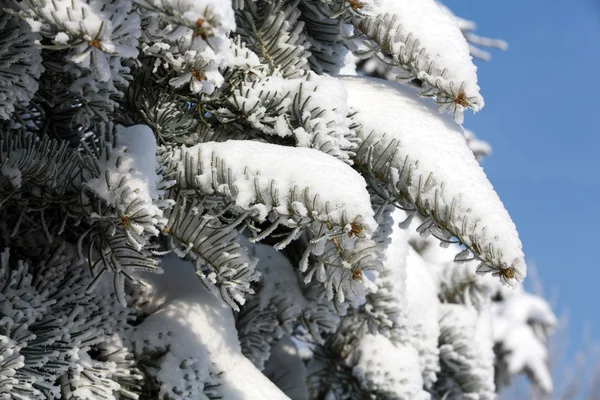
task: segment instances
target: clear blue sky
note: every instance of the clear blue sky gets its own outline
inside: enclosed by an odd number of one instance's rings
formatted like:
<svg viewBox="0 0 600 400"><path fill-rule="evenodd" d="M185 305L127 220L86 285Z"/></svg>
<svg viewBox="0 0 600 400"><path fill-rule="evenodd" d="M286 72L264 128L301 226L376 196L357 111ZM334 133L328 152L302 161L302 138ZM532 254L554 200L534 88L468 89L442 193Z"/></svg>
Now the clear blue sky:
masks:
<svg viewBox="0 0 600 400"><path fill-rule="evenodd" d="M518 227L528 262L534 262L548 298L557 296L556 311L570 308L570 335L574 348L580 341L584 326L589 325L593 339L600 342L600 220L599 213L600 185L599 168L600 148L600 0L444 0L446 4L458 15L477 22L479 35L502 38L510 44L507 52L494 52L491 63L479 62L479 82L487 105L480 113L466 117L465 126L492 145L494 154L484 161L484 168Z"/></svg>

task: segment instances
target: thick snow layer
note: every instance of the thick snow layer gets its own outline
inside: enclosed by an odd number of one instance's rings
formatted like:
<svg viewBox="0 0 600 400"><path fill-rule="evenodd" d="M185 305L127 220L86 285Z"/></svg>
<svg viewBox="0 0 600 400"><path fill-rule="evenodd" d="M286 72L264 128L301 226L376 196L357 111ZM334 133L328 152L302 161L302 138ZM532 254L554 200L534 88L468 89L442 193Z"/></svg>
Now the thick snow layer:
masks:
<svg viewBox="0 0 600 400"><path fill-rule="evenodd" d="M349 105L359 111L354 119L362 125L360 149L358 153L359 161L368 162L366 155L371 148L371 162L376 173L387 174L385 179L391 180L399 192L430 215L434 214L437 220L442 220L463 243L478 253L484 264L479 268L480 272L492 272L511 285L521 281L527 273L520 240L515 226L482 169L467 145L461 128L450 119L437 113L434 105L426 99L418 97L416 89L397 83L369 78L343 77L342 81L347 88Z"/></svg>
<svg viewBox="0 0 600 400"><path fill-rule="evenodd" d="M442 92L438 96L438 101L452 109L458 111L457 117L462 121L462 111L467 106L477 111L483 107L484 103L477 84L476 68L469 53L469 47L454 17L443 9L433 0L374 0L372 6L365 7L373 17L367 17L368 22L361 21L358 26L369 35L381 35L380 29L385 25L385 29L391 29L391 34L383 36L392 43L384 49L397 58L421 80L432 87L436 87ZM370 29L364 29L370 23ZM458 97L459 101L454 100Z"/></svg>
<svg viewBox="0 0 600 400"><path fill-rule="evenodd" d="M184 261L173 255L163 258L162 265L166 273L158 278L145 273L143 277L152 285L156 300L159 304L158 310L149 316L138 326L132 340L138 353L145 348L163 349L168 346L169 351L164 358L157 377L160 381L165 392L170 394L173 387L179 387L185 381L184 370L180 365L185 360L193 360L199 379L207 379L210 368L217 372L219 385L216 390L223 399L234 400L283 400L288 398L246 358L242 355L231 307L209 292L195 276L192 263ZM189 393L189 399L202 399L202 392Z"/></svg>
<svg viewBox="0 0 600 400"><path fill-rule="evenodd" d="M438 340L440 332L439 323L439 303L437 291L437 285L430 265L424 261L414 249L410 248L406 261L406 294L408 306L407 310L411 341L418 351L420 358L420 365L425 386L430 388L436 380L436 375L439 370L439 357Z"/></svg>
<svg viewBox="0 0 600 400"><path fill-rule="evenodd" d="M180 160L179 171L186 171L197 176L192 178L192 183L208 194L218 193L230 196L235 199L236 205L244 209L254 211L258 217L264 219L272 208L281 216L291 216L292 212L303 217L309 217L322 222L330 222L350 232L352 222L361 227L367 237L376 229L377 225L374 219L369 196L364 179L349 166L336 159L316 150L303 148L293 148L264 143L248 141L230 141L222 143L208 142L188 148L183 148L174 154L175 159ZM180 183L184 188L191 183L184 181ZM190 178L182 175L181 180Z"/></svg>
<svg viewBox="0 0 600 400"><path fill-rule="evenodd" d="M413 347L399 344L393 344L389 339L382 335L374 335L368 334L362 337L356 349L358 360L353 369L353 374L366 389L375 388L382 393L393 394L393 398L422 400L431 399L430 395L423 390L423 383L419 368L415 367L419 365L419 355Z"/></svg>
<svg viewBox="0 0 600 400"><path fill-rule="evenodd" d="M407 341L406 332L411 330L406 326L410 323L407 318L406 278L407 270L406 260L409 249L408 237L407 232L398 226L398 215L403 211L395 209L390 217L392 226L391 233L389 233L389 244L385 251L384 267L376 282L378 288L377 292L370 295L368 303L364 305L365 312L386 326L380 326L378 331L389 337L394 343ZM380 230L376 233L380 234L385 225L380 225Z"/></svg>
<svg viewBox="0 0 600 400"><path fill-rule="evenodd" d="M494 340L506 353L505 358L509 375L514 375L524 372L531 374L538 385L546 392L551 392L553 387L552 380L548 366L548 358L545 335L556 325L556 318L546 301L539 297L520 290L513 292L507 292L503 301L495 303L492 309L493 317L493 334Z"/></svg>
<svg viewBox="0 0 600 400"><path fill-rule="evenodd" d="M111 156L109 160L103 158L100 162L100 173L98 177L87 182L87 186L110 205L115 207L124 227L130 243L140 249L147 243L143 233L151 235L158 235L159 231L157 227L163 226L167 221L160 206L167 204L160 201L163 192L160 190L162 179L157 173L159 166L156 154L156 143L153 131L146 125L136 125L126 128L121 126L117 128L117 147L111 150Z"/></svg>

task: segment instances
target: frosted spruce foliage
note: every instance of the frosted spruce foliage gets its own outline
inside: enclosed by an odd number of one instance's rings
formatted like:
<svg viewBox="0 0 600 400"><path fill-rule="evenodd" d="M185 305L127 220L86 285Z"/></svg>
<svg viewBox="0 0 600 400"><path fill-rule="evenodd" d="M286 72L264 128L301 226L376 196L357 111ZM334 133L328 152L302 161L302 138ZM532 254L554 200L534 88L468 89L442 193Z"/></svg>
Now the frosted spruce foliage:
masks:
<svg viewBox="0 0 600 400"><path fill-rule="evenodd" d="M260 274L260 282L258 293L245 304L237 315L236 324L243 354L249 359L261 370L265 368L265 363L271 354L271 347L274 342L286 335L292 334L298 319L306 305L306 301L300 289L296 273L291 263L284 255L267 245L246 243L250 248L251 255L259 260L255 268Z"/></svg>
<svg viewBox="0 0 600 400"><path fill-rule="evenodd" d="M63 193L69 189L81 187L82 175L87 175L86 166L82 159L69 149L67 143L53 140L46 137L39 140L32 136L9 131L0 133L1 144L0 151L0 173L5 183L1 187L4 202L20 190L27 190L32 186L49 190L58 193Z"/></svg>
<svg viewBox="0 0 600 400"><path fill-rule="evenodd" d="M289 337L284 337L275 343L271 350L271 355L263 372L272 381L290 398L296 400L309 400L308 391L306 387L307 372L306 367L301 357L302 355L297 346L295 341ZM294 371L294 373L288 373L289 370Z"/></svg>
<svg viewBox="0 0 600 400"><path fill-rule="evenodd" d="M329 17L327 10L322 4L309 0L301 0L299 6L302 11L301 17L304 23L305 29L310 46L310 56L308 60L312 70L319 74L326 73L333 75L346 74L341 70L346 64L345 62L351 54L344 44L339 35L338 21Z"/></svg>
<svg viewBox="0 0 600 400"><path fill-rule="evenodd" d="M127 329L127 321L133 317L133 310L120 307L112 296L104 290L98 290L93 294L87 294L86 290L91 278L82 267L77 265L73 249L61 243L46 251L38 261L29 263L10 257L8 249L1 254L0 275L1 290L0 299L3 306L3 317L0 324L0 355L3 359L0 375L6 378L0 384L0 394L3 398L16 399L59 399L63 398L92 399L103 398L115 400L120 395L132 394L136 398L136 388L142 377L131 363L124 362L121 356L129 351L117 337ZM112 349L109 353L102 349Z"/></svg>
<svg viewBox="0 0 600 400"><path fill-rule="evenodd" d="M157 157L156 141L150 128L141 124L126 128L119 125L116 129L116 148L108 147L102 157L95 164L94 177L86 181L85 188L91 196L84 204L92 226L78 238L78 248L81 260L87 262L97 282L104 273L112 274L115 292L120 302L125 305L124 280L134 281L133 271L142 269L160 272L156 261L151 252L156 246L150 242L151 237L156 237L168 222L162 211L171 207L174 201L163 199L165 191L172 182L163 181L162 168ZM86 239L91 239L91 243L87 249L83 246ZM92 202L95 197L101 199L101 203Z"/></svg>
<svg viewBox="0 0 600 400"><path fill-rule="evenodd" d="M478 139L475 133L465 128L464 134L467 144L471 150L474 154L476 159L480 162L484 159L482 158L489 156L492 152L491 146L486 142L482 140Z"/></svg>
<svg viewBox="0 0 600 400"><path fill-rule="evenodd" d="M183 147L173 152L171 157L177 165L175 169L179 172L178 187L183 190L194 190L205 196L218 196L231 202L230 210L239 215L238 224L245 217L252 217L259 222L268 221L269 227L257 230L251 241L258 241L265 238L281 225L293 230L273 247L281 250L306 231L310 237L310 242L299 265L301 271L307 272L307 282L314 276L325 284L330 300L335 294L341 303L348 295L353 299L360 299L368 290L374 290L374 284L362 271L379 268L379 262L371 251L377 247L369 238L377 226L363 178L344 163L315 150L298 148L293 149L265 143L242 141L229 141L225 143L206 142L189 148ZM277 172L272 170L271 165L279 165Z"/></svg>
<svg viewBox="0 0 600 400"><path fill-rule="evenodd" d="M238 25L236 33L240 34L249 47L261 58L262 63L267 65L271 73L276 69L280 69L286 78L291 78L303 76L307 69L307 58L312 54L308 51L309 45L304 34L304 23L298 19L302 14L298 7L299 0L258 1L246 0L242 9L237 11L237 21Z"/></svg>
<svg viewBox="0 0 600 400"><path fill-rule="evenodd" d="M427 220L418 229L425 234L430 232L448 243L454 237L469 249L459 255L458 259L469 259L468 250L481 262L477 272L484 273L489 272L499 277L505 284L513 285L523 280L526 274L526 266L519 237L514 224L484 173L466 144L461 128L452 121L436 113L434 107L424 99L418 97L415 89L399 84L374 79L345 77L341 79L348 91L349 106L359 110L353 118L361 127L359 134L361 140L356 163L390 196L402 206L412 212L417 212Z"/></svg>
<svg viewBox="0 0 600 400"><path fill-rule="evenodd" d="M261 399L283 400L288 398L242 354L231 308L223 301L206 290L200 281L194 278L194 269L192 263L180 259L172 254L164 258L161 265L165 271L164 275L144 275L145 282L153 287L150 300L153 310L136 329L132 339L136 353L141 355L155 350L165 352L156 362L157 371L155 375L160 385L160 398L166 395L176 400L199 399L205 400L221 398L234 400Z"/></svg>
<svg viewBox="0 0 600 400"><path fill-rule="evenodd" d="M352 372L368 391L371 388L386 398L425 400L432 398L422 388L423 384L420 372L415 366L419 364L419 355L414 347L403 345L395 345L383 335L375 335L367 334L361 338L357 350L357 362L353 368Z"/></svg>
<svg viewBox="0 0 600 400"><path fill-rule="evenodd" d="M508 48L508 44L503 40L487 38L488 37L482 37L474 33L477 26L475 22L456 16L450 9L441 3L437 2L440 7L446 12L455 18L459 27L468 43L470 52L473 57L487 61L489 61L492 57L489 51L482 48L505 50Z"/></svg>
<svg viewBox="0 0 600 400"><path fill-rule="evenodd" d="M162 201L167 183L163 182L156 153L156 143L154 135L148 126L141 125L126 128L121 126L117 127L116 139L117 147L110 151L110 155L100 161L98 177L87 182L86 186L113 208L110 215L97 215L96 218L116 220L131 246L139 250L148 244L148 238L159 235L159 229L165 226L167 221L163 214L163 208L169 207L170 201Z"/></svg>
<svg viewBox="0 0 600 400"><path fill-rule="evenodd" d="M494 360L496 384L497 389L509 384L513 376L522 373L527 373L537 387L546 392L550 392L552 388L552 380L547 366L548 352L546 342L556 323L556 318L546 301L519 288L513 289L503 286L496 280L489 276L477 276L471 267L474 261L465 263L453 263L454 256L458 250L458 245L454 244L441 249L436 238L421 238L417 232L411 232L411 241L419 251L423 259L428 263L429 269L433 269L437 281L439 298L442 303L461 305L474 309L485 318L489 318L491 323L491 332L481 332L493 340L495 355Z"/></svg>
<svg viewBox="0 0 600 400"><path fill-rule="evenodd" d="M439 326L440 308L434 272L431 265L425 262L415 250L410 247L406 260L406 289L407 305L406 309L408 329L411 343L417 350L419 355L421 371L423 378L424 387L431 390L438 377L440 366L439 356L440 352L439 348L440 324Z"/></svg>
<svg viewBox="0 0 600 400"><path fill-rule="evenodd" d="M492 343L490 339L489 315L479 315L474 308L450 304L442 304L440 315L440 352L441 376L445 379L439 379L436 390L447 398L455 398L460 397L470 400L492 400L496 398L493 376L493 358Z"/></svg>
<svg viewBox="0 0 600 400"><path fill-rule="evenodd" d="M55 1L29 0L20 3L20 14L30 24L32 31L40 33L49 54L47 58L56 57L61 51L66 54L56 62L50 62L46 74L49 80L67 86L53 93L55 98L51 98L49 102L65 111L72 109L71 121L61 121L68 126L88 126L92 120L99 119L105 122L109 120L109 116L118 106L118 99L124 96L123 90L131 78L128 60L138 56L138 41L141 34L140 19L131 1L113 1L103 0L81 1L61 0ZM58 88L52 84L48 89L51 93Z"/></svg>
<svg viewBox="0 0 600 400"><path fill-rule="evenodd" d="M424 83L423 93L435 95L442 109L447 109L453 112L456 120L462 123L464 110L470 108L478 112L484 104L477 81L476 68L472 61L467 43L460 30L455 19L433 0L374 0L364 3L360 3L355 7L348 7L345 1L336 1L333 9L341 9L345 19L351 23L371 41L376 44L366 43L367 47L391 57L391 64L400 66L408 72L410 77L418 79Z"/></svg>
<svg viewBox="0 0 600 400"><path fill-rule="evenodd" d="M8 119L14 110L15 104L21 103L25 104L30 100L38 89L39 85L37 81L43 71L42 61L40 51L35 45L35 41L39 39L39 35L32 33L28 25L19 18L9 13L3 13L0 19L0 119Z"/></svg>
<svg viewBox="0 0 600 400"><path fill-rule="evenodd" d="M230 51L231 40L228 33L235 30L235 22L230 0L140 0L138 4L147 25L142 38L142 49L145 54L155 57L155 71L162 66L171 70L177 75L169 80L171 86L178 87L187 86L194 93L205 93L210 94L225 81L219 69L229 65L231 56Z"/></svg>
<svg viewBox="0 0 600 400"><path fill-rule="evenodd" d="M540 367L544 355L516 345L511 330L526 331L541 344L547 327L530 306L523 315L517 301L505 309L515 314L496 339L490 330L487 308L508 298L503 292L491 293L501 280L481 281L474 271L483 260L504 278L518 275L520 248L496 198L491 195L458 127L417 97L418 90L391 88L371 80L348 96L345 80L319 73L355 73L356 56L380 56L424 85L420 94L434 95L460 116L463 107L477 108L476 81L465 43L431 1L351 0L84 0L62 1L22 0L19 12L39 34L44 72L31 101L17 101L0 137L0 247L10 248L10 283L0 285L3 305L0 315L0 382L4 397L97 399L317 399L340 400L471 397L488 394L496 360L500 377ZM406 207L418 220L421 234L433 233L446 244L454 234L482 260L451 265L458 244L442 252L437 240L407 235L408 220L401 212L390 218L394 206ZM355 33L372 48L352 48ZM461 239L464 216L472 214L467 235ZM454 308L453 318L445 318L444 308ZM65 241L70 254L55 250ZM479 282L463 291L464 280ZM403 160L390 154L404 150ZM474 258L464 251L458 260Z"/></svg>
<svg viewBox="0 0 600 400"><path fill-rule="evenodd" d="M540 389L547 393L552 392L553 385L548 363L548 353L546 342L557 322L556 318L546 301L539 297L525 292L519 288L513 292L500 289L496 295L500 300L493 303L491 310L493 318L493 338L496 346L498 362L497 385L506 385L510 383L511 376L525 372L531 377Z"/></svg>
<svg viewBox="0 0 600 400"><path fill-rule="evenodd" d="M141 33L139 15L133 11L133 5L131 1L111 1L103 0L79 1L63 0L51 1L29 0L21 5L22 14L35 32L41 32L45 36L51 38L57 49L68 49L69 53L68 59L80 67L92 71L95 79L103 83L114 79L111 65L112 56L122 59L138 56L137 43Z"/></svg>
<svg viewBox="0 0 600 400"><path fill-rule="evenodd" d="M286 79L279 70L271 74L254 74L238 87L227 100L228 105L211 111L222 124L235 123L243 127L249 126L263 134L277 136L283 138L293 138L297 146L311 148L348 162L356 147L354 135L347 120L348 111L346 90L338 80L327 76L320 76L310 72L301 78Z"/></svg>

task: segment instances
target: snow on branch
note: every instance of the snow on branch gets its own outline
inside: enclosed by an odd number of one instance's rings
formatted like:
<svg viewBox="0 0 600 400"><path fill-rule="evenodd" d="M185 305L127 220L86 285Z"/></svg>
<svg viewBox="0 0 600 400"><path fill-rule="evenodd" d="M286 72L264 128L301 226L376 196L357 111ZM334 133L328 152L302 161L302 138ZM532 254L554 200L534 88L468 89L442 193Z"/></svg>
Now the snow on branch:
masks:
<svg viewBox="0 0 600 400"><path fill-rule="evenodd" d="M156 377L160 385L161 397L168 394L170 398L181 400L187 399L270 400L283 400L288 398L243 355L239 341L231 308L223 301L209 293L197 279L189 279L193 272L193 265L170 254L164 258L161 264L166 273L160 276L147 274L142 277L147 284L151 285L155 300L163 303L139 325L132 338L136 353L141 355L158 351L163 356L155 359ZM213 391L216 396L207 396L206 390L215 385Z"/></svg>
<svg viewBox="0 0 600 400"><path fill-rule="evenodd" d="M450 9L440 2L436 2L440 7L450 15L456 19L458 25L469 45L470 52L473 57L488 61L491 59L491 54L487 51L482 49L481 47L498 49L501 50L505 50L508 48L508 44L502 40L478 36L474 32L477 26L475 22L456 16Z"/></svg>
<svg viewBox="0 0 600 400"><path fill-rule="evenodd" d="M4 379L0 382L0 396L7 398L29 399L50 398L115 399L119 392L133 399L137 398L135 386L143 379L134 366L120 359L122 354L128 354L128 349L117 337L127 329L127 321L134 317L135 309L121 307L103 287L90 294L85 291L91 278L85 269L77 263L74 249L63 242L45 248L40 259L34 262L27 262L11 255L7 249L0 254L0 301L3 306L3 316L0 322L0 356L2 363L0 374ZM109 354L103 350L112 349Z"/></svg>
<svg viewBox="0 0 600 400"><path fill-rule="evenodd" d="M173 201L162 200L169 182L163 182L158 159L156 155L156 140L150 128L144 125L136 125L127 128L119 126L116 131L116 147L108 149L105 156L96 162L97 171L94 178L88 180L85 186L87 190L103 201L102 206L91 201L85 206L93 223L91 228L79 238L80 258L84 259L82 242L89 236L91 241L87 258L88 263L97 280L107 271L111 271L113 275L115 291L120 301L125 302L123 290L125 279L134 281L131 272L139 269L158 271L157 264L150 251L154 246L150 243L150 239L157 236L167 222L163 211L173 205Z"/></svg>
<svg viewBox="0 0 600 400"><path fill-rule="evenodd" d="M302 77L293 79L285 79L279 71L267 76L249 78L239 86L227 100L227 106L210 110L222 124L233 124L240 130L250 127L267 135L285 138L292 138L299 147L314 148L345 161L354 155L355 139L347 120L347 96L344 87L334 78L309 73Z"/></svg>
<svg viewBox="0 0 600 400"><path fill-rule="evenodd" d="M219 292L224 301L235 310L239 310L239 305L245 304L245 295L254 293L250 284L258 279L258 275L254 270L256 262L250 258L245 248L240 246L240 236L235 228L243 219L237 218L229 222L220 220L219 216L227 211L229 204L219 199L198 199L189 194L173 191L178 194L175 206L168 214L169 221L162 231L171 238L172 248L182 257L189 256L195 260L196 274L206 286Z"/></svg>
<svg viewBox="0 0 600 400"><path fill-rule="evenodd" d="M436 390L441 398L462 398L480 400L492 400L496 398L495 387L493 379L493 356L492 343L490 339L490 325L489 314L478 315L475 308L452 304L441 304L440 327L441 331L439 340L441 369Z"/></svg>
<svg viewBox="0 0 600 400"><path fill-rule="evenodd" d="M468 249L458 255L456 260L466 260L469 252L481 263L476 270L480 273L491 272L506 284L513 285L525 278L526 268L522 247L514 224L465 141L461 128L452 121L438 114L433 106L424 99L417 97L415 89L399 84L375 79L346 77L341 79L348 91L350 106L358 110L353 119L360 125L359 136L362 141L357 152L356 164L371 177L371 182L383 197L390 197L402 207L413 213L418 212L426 221L417 229L424 234L431 233L448 244L453 236Z"/></svg>
<svg viewBox="0 0 600 400"><path fill-rule="evenodd" d="M376 252L377 245L369 238L377 228L365 182L362 177L345 164L316 150L283 146L249 141L230 141L223 143L207 142L189 148L183 147L172 151L173 169L177 171L178 190L195 194L201 198L216 197L226 201L227 211L236 215L229 225L233 227L245 221L248 228L254 233L250 241L260 241L271 235L279 226L289 230L274 247L282 249L306 232L310 239L300 263L301 271L308 271L307 280L316 274L317 278L327 286L329 299L336 293L339 301L343 301L347 295L358 299L375 286L362 271L379 268Z"/></svg>
<svg viewBox="0 0 600 400"><path fill-rule="evenodd" d="M549 356L547 346L547 340L557 323L556 317L545 300L520 289L514 291L500 290L498 294L501 300L493 303L492 313L494 321L493 337L497 351L498 380L497 384L507 385L510 381L510 377L525 372L541 390L550 394L554 388L548 362Z"/></svg>
<svg viewBox="0 0 600 400"><path fill-rule="evenodd" d="M232 42L228 35L235 30L234 12L231 6L231 0L136 0L146 24L143 40L142 50L144 54L155 57L155 72L162 64L171 68L176 76L169 81L172 86L177 87L188 85L192 92L210 94L224 83L225 79L221 73L220 68L225 67L232 61L230 50Z"/></svg>
<svg viewBox="0 0 600 400"><path fill-rule="evenodd" d="M104 82L114 80L112 75L114 69L111 65L111 58L115 56L119 58L129 58L138 56L137 42L141 34L140 21L139 15L133 10L133 5L131 1L120 1L116 2L101 0L82 1L64 0L45 1L39 0L28 0L19 5L22 9L21 14L31 26L33 30L52 39L53 44L46 47L57 50L69 49L68 59L82 68L91 70L98 81Z"/></svg>
<svg viewBox="0 0 600 400"><path fill-rule="evenodd" d="M353 25L369 39L364 43L369 49L368 54L380 52L392 58L391 63L406 70L412 78L416 78L424 83L424 94L434 95L443 107L452 111L457 121L462 122L462 112L468 108L478 111L483 107L484 103L477 84L476 68L472 61L467 43L460 30L455 19L441 8L434 0L374 0L363 2L356 1L334 0L332 6L334 13Z"/></svg>

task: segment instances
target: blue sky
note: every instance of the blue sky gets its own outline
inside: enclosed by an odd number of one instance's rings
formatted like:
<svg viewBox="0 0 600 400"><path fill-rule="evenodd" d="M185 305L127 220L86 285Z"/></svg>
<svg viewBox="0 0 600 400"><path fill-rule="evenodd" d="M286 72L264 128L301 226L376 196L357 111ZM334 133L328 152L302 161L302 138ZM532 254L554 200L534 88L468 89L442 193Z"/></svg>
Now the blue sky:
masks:
<svg viewBox="0 0 600 400"><path fill-rule="evenodd" d="M466 117L465 126L492 145L494 154L484 161L484 168L518 227L528 261L535 263L547 297L556 299L555 311L570 310L571 352L580 342L585 327L589 328L593 339L600 342L600 220L599 213L600 181L598 163L600 153L600 0L444 0L457 15L476 21L478 25L477 33L484 36L502 38L510 44L507 52L494 52L491 63L479 62L479 82L487 105L480 113Z"/></svg>

